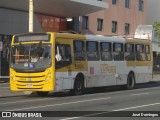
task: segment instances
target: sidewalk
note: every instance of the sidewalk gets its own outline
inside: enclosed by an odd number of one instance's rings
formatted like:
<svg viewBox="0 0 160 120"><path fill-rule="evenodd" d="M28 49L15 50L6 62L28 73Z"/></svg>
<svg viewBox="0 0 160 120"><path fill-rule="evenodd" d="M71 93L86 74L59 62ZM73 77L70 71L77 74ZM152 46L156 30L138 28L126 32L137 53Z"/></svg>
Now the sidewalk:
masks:
<svg viewBox="0 0 160 120"><path fill-rule="evenodd" d="M22 92L14 92L10 91L9 79L4 79L6 80L2 79L4 80L0 79L0 99L3 98L16 97L23 95L26 95Z"/></svg>
<svg viewBox="0 0 160 120"><path fill-rule="evenodd" d="M0 78L0 84L3 83L8 83L9 82L9 78Z"/></svg>

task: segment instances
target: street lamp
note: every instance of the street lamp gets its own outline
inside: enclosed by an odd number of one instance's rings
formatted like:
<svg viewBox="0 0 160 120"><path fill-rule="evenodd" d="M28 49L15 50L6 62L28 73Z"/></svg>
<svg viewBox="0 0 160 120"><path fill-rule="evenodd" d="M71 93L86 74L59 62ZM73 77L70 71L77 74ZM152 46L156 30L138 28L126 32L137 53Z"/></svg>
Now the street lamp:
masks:
<svg viewBox="0 0 160 120"><path fill-rule="evenodd" d="M29 0L29 32L33 32L33 24L34 10L34 2L33 4L34 0Z"/></svg>

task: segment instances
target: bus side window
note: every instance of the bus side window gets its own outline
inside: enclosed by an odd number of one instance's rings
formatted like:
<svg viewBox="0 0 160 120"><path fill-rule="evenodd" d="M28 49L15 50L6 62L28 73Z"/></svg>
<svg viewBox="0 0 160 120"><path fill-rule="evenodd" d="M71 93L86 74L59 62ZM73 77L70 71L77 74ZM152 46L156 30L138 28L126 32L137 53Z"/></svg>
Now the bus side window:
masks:
<svg viewBox="0 0 160 120"><path fill-rule="evenodd" d="M71 48L69 44L58 44L57 46L56 44L56 48L58 45L60 54L61 57L61 60L60 61L56 61L56 68L61 68L71 64L72 60L71 59ZM57 55L57 49L55 54Z"/></svg>
<svg viewBox="0 0 160 120"><path fill-rule="evenodd" d="M112 50L111 52L112 48L112 44L107 42L102 42L100 43L101 49L100 48L101 52L101 60L104 61L112 61Z"/></svg>
<svg viewBox="0 0 160 120"><path fill-rule="evenodd" d="M85 50L85 46L84 41L76 40L75 40L73 44L74 44L74 59L77 61L85 61L86 57L85 52L86 54Z"/></svg>
<svg viewBox="0 0 160 120"><path fill-rule="evenodd" d="M98 42L91 41L87 42L87 59L90 61L99 61L99 42Z"/></svg>
<svg viewBox="0 0 160 120"><path fill-rule="evenodd" d="M146 45L145 47L146 59L148 61L152 60L151 59L150 53L150 49L149 45Z"/></svg>
<svg viewBox="0 0 160 120"><path fill-rule="evenodd" d="M124 56L123 45L122 43L115 43L113 44L114 54L114 60L117 61L123 61L124 60Z"/></svg>
<svg viewBox="0 0 160 120"><path fill-rule="evenodd" d="M128 61L134 61L135 59L134 45L135 44L125 44L125 60Z"/></svg>
<svg viewBox="0 0 160 120"><path fill-rule="evenodd" d="M145 61L146 60L145 53L145 49L144 45L140 44L137 44L136 47L136 60L141 61Z"/></svg>

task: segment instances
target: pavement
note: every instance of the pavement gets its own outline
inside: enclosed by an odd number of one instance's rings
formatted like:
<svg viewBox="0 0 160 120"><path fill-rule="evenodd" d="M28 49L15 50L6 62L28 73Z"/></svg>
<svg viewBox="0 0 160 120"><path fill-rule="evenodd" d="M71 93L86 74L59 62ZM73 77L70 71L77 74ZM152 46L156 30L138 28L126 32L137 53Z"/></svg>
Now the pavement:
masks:
<svg viewBox="0 0 160 120"><path fill-rule="evenodd" d="M8 83L9 81L9 79L7 78L0 78L0 84L3 83Z"/></svg>
<svg viewBox="0 0 160 120"><path fill-rule="evenodd" d="M30 91L24 92L16 92L10 91L9 83L9 79L5 79L7 78L3 79L0 79L0 98L9 97L14 97L28 95L29 95L33 96L31 95L35 96L37 94L33 92L33 93L28 92ZM160 74L155 74L153 77L153 78L150 83L152 84L152 83L156 85L157 82L157 84L160 83Z"/></svg>
<svg viewBox="0 0 160 120"><path fill-rule="evenodd" d="M37 118L44 120L51 120L49 119L56 120L98 120L137 120L158 120L160 119L152 116L160 116L159 110L160 106L160 97L159 93L160 89L160 81L155 81L149 83L136 85L136 88L132 90L123 90L119 88L109 90L103 91L93 90L89 92L89 90L83 95L76 96L66 95L50 95L46 97L28 96L17 96L2 98L0 98L0 111L11 112L13 117L20 116L16 113L20 112L29 113L42 113L41 115L46 118ZM6 83L1 87L9 89ZM140 115L138 118L133 116ZM28 118L31 119L33 118Z"/></svg>

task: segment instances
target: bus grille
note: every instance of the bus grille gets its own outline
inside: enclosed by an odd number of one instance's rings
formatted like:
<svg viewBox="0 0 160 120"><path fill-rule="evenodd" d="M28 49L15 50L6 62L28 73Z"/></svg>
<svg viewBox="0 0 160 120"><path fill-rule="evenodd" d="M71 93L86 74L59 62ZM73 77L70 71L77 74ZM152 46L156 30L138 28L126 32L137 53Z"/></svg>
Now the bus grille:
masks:
<svg viewBox="0 0 160 120"><path fill-rule="evenodd" d="M22 89L26 90L29 89L27 90L43 89L44 84L45 80L45 75L31 76L22 76L18 75L20 76L15 76L16 83L17 89L19 89L24 90Z"/></svg>
<svg viewBox="0 0 160 120"><path fill-rule="evenodd" d="M16 87L19 89L24 90L28 90L26 89L31 90L43 89L43 87L39 88L24 88Z"/></svg>
<svg viewBox="0 0 160 120"><path fill-rule="evenodd" d="M39 83L44 81L45 80L35 81L19 81L19 80L16 82L25 83Z"/></svg>
<svg viewBox="0 0 160 120"><path fill-rule="evenodd" d="M40 75L42 76L17 76L15 77L24 78L36 78L45 77L45 75Z"/></svg>

